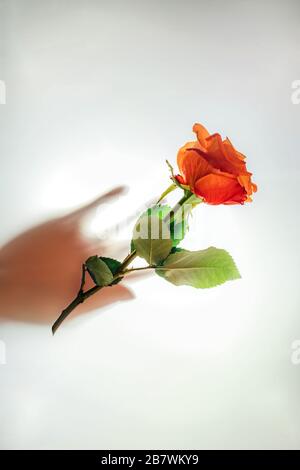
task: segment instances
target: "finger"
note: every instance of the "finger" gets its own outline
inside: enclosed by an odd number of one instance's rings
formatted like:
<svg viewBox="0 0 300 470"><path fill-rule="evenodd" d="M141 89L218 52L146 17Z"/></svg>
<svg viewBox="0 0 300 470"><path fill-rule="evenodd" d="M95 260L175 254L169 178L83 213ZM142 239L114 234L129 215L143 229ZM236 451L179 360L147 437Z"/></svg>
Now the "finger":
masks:
<svg viewBox="0 0 300 470"><path fill-rule="evenodd" d="M74 221L78 221L92 210L96 208L100 205L110 200L116 199L117 197L126 193L128 188L124 186L119 186L103 194L84 206L77 209L63 218L66 219Z"/></svg>

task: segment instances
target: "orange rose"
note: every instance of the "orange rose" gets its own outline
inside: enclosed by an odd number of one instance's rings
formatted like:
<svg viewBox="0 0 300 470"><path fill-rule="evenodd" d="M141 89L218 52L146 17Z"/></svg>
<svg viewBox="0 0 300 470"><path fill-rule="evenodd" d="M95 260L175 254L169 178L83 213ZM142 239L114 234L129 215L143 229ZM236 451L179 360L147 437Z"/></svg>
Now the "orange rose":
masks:
<svg viewBox="0 0 300 470"><path fill-rule="evenodd" d="M209 135L208 131L200 124L196 123L193 127L193 131L197 134L197 141L185 144L178 152L177 161L181 175L176 176L177 181L183 185L189 186L190 191L202 198L206 203L215 205L222 204L242 204L251 200L251 194L257 190L257 186L251 181L251 173L247 171L245 160L245 156L236 150L227 137L223 142L220 134L215 134Z"/></svg>

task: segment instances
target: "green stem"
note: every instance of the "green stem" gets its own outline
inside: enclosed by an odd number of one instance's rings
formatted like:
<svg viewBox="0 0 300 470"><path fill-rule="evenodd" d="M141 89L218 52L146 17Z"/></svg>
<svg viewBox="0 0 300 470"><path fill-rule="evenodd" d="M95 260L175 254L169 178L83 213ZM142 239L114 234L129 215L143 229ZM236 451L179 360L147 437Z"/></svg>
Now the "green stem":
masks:
<svg viewBox="0 0 300 470"><path fill-rule="evenodd" d="M153 265L149 266L151 265L143 267L136 268L132 268L125 271L124 272L123 274L125 275L130 273L133 272L145 270L151 269L155 269L158 267L156 266L151 266Z"/></svg>
<svg viewBox="0 0 300 470"><path fill-rule="evenodd" d="M164 221L168 222L171 224L172 224L177 213L181 208L183 205L187 203L189 199L193 196L193 193L187 193L180 199L168 215L165 217Z"/></svg>
<svg viewBox="0 0 300 470"><path fill-rule="evenodd" d="M85 295L82 293L83 294L78 293L77 297L65 308L55 322L52 327L52 330L53 336L61 324L67 317L79 304L83 303L85 299Z"/></svg>
<svg viewBox="0 0 300 470"><path fill-rule="evenodd" d="M126 267L136 258L137 254L136 250L133 250L123 261L120 267L119 272L123 272Z"/></svg>

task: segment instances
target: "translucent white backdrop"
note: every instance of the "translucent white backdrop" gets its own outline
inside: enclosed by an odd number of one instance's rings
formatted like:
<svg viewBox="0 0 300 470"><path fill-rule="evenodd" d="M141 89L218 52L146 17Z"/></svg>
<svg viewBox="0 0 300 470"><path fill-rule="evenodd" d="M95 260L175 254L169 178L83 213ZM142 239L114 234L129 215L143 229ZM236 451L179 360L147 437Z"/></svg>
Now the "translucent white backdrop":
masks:
<svg viewBox="0 0 300 470"><path fill-rule="evenodd" d="M0 236L0 339L6 350L6 364L0 365L0 448L134 448L300 448L300 366L291 363L292 342L300 338L300 315L299 262L300 104L292 104L292 83L300 77L300 5L298 1L171 1L1 0L0 5L0 78L6 84L6 104L0 104L0 195L1 213ZM93 236L130 215L168 186L168 171L164 162L166 157L175 164L177 148L192 138L191 128L195 120L204 123L209 131L228 135L237 148L248 156L248 165L259 188L253 203L243 207L197 207L191 230L183 245L194 250L213 245L230 250L241 272L242 279L205 292L187 287L177 288L153 275L128 283L128 289L118 291L119 302L92 300L87 312L64 324L53 339L49 326L76 292L80 274L80 259L85 251L73 228L63 230L61 216L118 185L126 185L129 191L113 204L85 219L85 227ZM127 254L122 242L130 238L131 221L105 253L114 256ZM51 220L28 234L24 231ZM74 266L70 279L68 265L73 261Z"/></svg>

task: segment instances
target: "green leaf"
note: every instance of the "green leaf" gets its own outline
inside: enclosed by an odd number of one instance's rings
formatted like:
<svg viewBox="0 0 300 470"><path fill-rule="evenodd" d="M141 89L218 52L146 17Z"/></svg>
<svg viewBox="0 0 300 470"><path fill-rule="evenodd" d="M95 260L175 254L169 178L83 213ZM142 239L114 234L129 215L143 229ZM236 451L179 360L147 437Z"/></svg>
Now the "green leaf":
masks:
<svg viewBox="0 0 300 470"><path fill-rule="evenodd" d="M86 260L85 264L90 275L94 281L98 286L107 286L112 283L113 279L113 275L111 270L105 262L97 256L92 256Z"/></svg>
<svg viewBox="0 0 300 470"><path fill-rule="evenodd" d="M135 226L133 234L133 245L137 252L137 255L143 258L151 265L160 263L167 257L171 250L172 246L172 241L169 226L163 220L166 209L162 206L158 206L152 209L148 209L138 220Z"/></svg>
<svg viewBox="0 0 300 470"><path fill-rule="evenodd" d="M157 202L157 204L161 202L159 201L162 201L166 196L177 188L177 185L174 183L172 183L161 195Z"/></svg>
<svg viewBox="0 0 300 470"><path fill-rule="evenodd" d="M142 215L155 216L159 217L162 220L167 216L171 209L170 206L166 205L161 205L159 204L147 209Z"/></svg>
<svg viewBox="0 0 300 470"><path fill-rule="evenodd" d="M117 273L122 263L119 261L112 258L104 257L100 257L101 260L105 262L105 263L108 267L112 273L112 274L114 277ZM113 285L119 283L122 279L122 277L115 279L111 284Z"/></svg>
<svg viewBox="0 0 300 470"><path fill-rule="evenodd" d="M186 234L188 230L188 217L191 211L191 207L183 207L183 209L178 211L175 215L174 221L170 225L170 236L172 240L172 246L174 247L178 245L182 241ZM162 220L167 224L168 222L167 216L171 213L172 210L170 206L166 205L157 205L148 209L143 213L138 222L140 221L142 217L151 216L155 216ZM134 239L131 242L131 253L135 248Z"/></svg>
<svg viewBox="0 0 300 470"><path fill-rule="evenodd" d="M121 262L115 259L106 257L100 257L100 258L109 268L113 275L114 276L118 271L121 265Z"/></svg>
<svg viewBox="0 0 300 470"><path fill-rule="evenodd" d="M136 224L134 231L135 232L137 226L140 221L143 217L145 217L153 215L157 216L162 220L168 214L171 209L170 206L157 204L151 208L149 208L144 212L142 214L139 218ZM132 239L131 242L130 246L130 250L131 252L135 250L136 248L135 249L134 239Z"/></svg>
<svg viewBox="0 0 300 470"><path fill-rule="evenodd" d="M176 285L189 285L196 288L210 288L221 284L229 280L237 279L241 277L239 272L231 256L224 250L211 247L205 250L194 251L182 250L176 252L169 255L162 265L156 269L156 273L170 282Z"/></svg>

